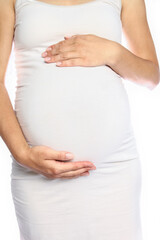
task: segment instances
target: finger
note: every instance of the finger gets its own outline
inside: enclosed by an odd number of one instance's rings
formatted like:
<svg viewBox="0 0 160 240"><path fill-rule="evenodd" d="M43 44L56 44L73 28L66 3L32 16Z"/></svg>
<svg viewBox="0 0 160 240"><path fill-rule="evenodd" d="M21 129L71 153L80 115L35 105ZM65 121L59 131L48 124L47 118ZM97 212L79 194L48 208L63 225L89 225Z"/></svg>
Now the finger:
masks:
<svg viewBox="0 0 160 240"><path fill-rule="evenodd" d="M69 177L74 177L78 176L83 173L92 169L86 168L88 169L84 168L82 169L81 169L74 171L70 171L68 172L55 175L56 178L63 178L66 177L64 178Z"/></svg>
<svg viewBox="0 0 160 240"><path fill-rule="evenodd" d="M45 155L44 159L49 160L64 160L64 161L73 159L74 158L74 154L70 152L64 151L57 151L51 148L48 148L46 152L45 150Z"/></svg>
<svg viewBox="0 0 160 240"><path fill-rule="evenodd" d="M65 35L64 38L65 39L67 40L68 39L74 36L70 35Z"/></svg>
<svg viewBox="0 0 160 240"><path fill-rule="evenodd" d="M65 35L64 38L65 39L67 40L71 38L71 40L75 42L75 39L83 38L83 35L79 34L71 35L67 34L69 35Z"/></svg>
<svg viewBox="0 0 160 240"><path fill-rule="evenodd" d="M44 57L45 57L49 55L50 54L54 55L59 53L60 52L67 51L67 47L69 47L71 51L71 47L74 47L78 37L77 35L72 35L72 36L67 38L66 36L65 40L59 42L50 46L46 49L46 51L41 54L43 58Z"/></svg>
<svg viewBox="0 0 160 240"><path fill-rule="evenodd" d="M80 175L80 176L84 176L89 175L89 171L87 171L81 174Z"/></svg>
<svg viewBox="0 0 160 240"><path fill-rule="evenodd" d="M65 40L60 41L57 43L53 45L52 46L52 50L54 46L54 48L57 48L68 45L68 44L71 45L69 44L74 44L75 42L75 41L79 38L77 37L81 35L73 35L71 36L65 37L64 36Z"/></svg>
<svg viewBox="0 0 160 240"><path fill-rule="evenodd" d="M83 66L84 64L84 60L83 62L82 58L75 58L66 60L61 61L57 61L56 64L56 66L60 67L64 67L79 66Z"/></svg>
<svg viewBox="0 0 160 240"><path fill-rule="evenodd" d="M52 175L45 173L40 173L49 179L56 179L56 177Z"/></svg>
<svg viewBox="0 0 160 240"><path fill-rule="evenodd" d="M76 47L72 44L68 44L64 46L61 46L61 48L56 48L56 47L51 50L52 51L47 51L43 53L42 54L43 57L50 57L58 55L63 53L68 52L76 51Z"/></svg>
<svg viewBox="0 0 160 240"><path fill-rule="evenodd" d="M73 177L60 177L64 179L73 179L73 178L77 178L81 176L88 176L89 175L89 171L85 171L85 172L83 172L83 173L76 176L73 176ZM43 175L49 179L56 179L57 177L56 176L49 175L45 173L42 173L42 175ZM58 178L59 178L59 177Z"/></svg>
<svg viewBox="0 0 160 240"><path fill-rule="evenodd" d="M51 46L50 46L43 52L41 54L42 57L46 57L51 53L53 49L53 45Z"/></svg>
<svg viewBox="0 0 160 240"><path fill-rule="evenodd" d="M51 170L53 173L58 174L65 173L71 171L75 171L85 168L85 169L88 168L92 168L92 166L95 170L96 169L95 165L92 163L88 161L71 162L61 162L55 161L54 163L49 161L48 166L47 168Z"/></svg>
<svg viewBox="0 0 160 240"><path fill-rule="evenodd" d="M68 46L71 50L71 46L72 47L74 46L73 41L69 40L71 39L67 39L62 41L61 41L56 44L55 44L51 46L46 49L47 54L51 54L54 55L59 53L60 52L66 51L68 48ZM43 56L43 53L42 54Z"/></svg>
<svg viewBox="0 0 160 240"><path fill-rule="evenodd" d="M60 52L59 53L55 55L51 54L48 56L44 58L44 61L48 63L55 62L57 62L71 59L80 57L80 53L79 55L78 51L74 51L70 49L68 50L70 51L66 51Z"/></svg>
<svg viewBox="0 0 160 240"><path fill-rule="evenodd" d="M61 41L58 43L48 47L45 52L44 52L40 55L45 58L45 61L51 61L48 58L52 56L53 56L66 52L76 51L79 46L79 41L77 40L77 36L73 36L73 37L67 39L63 41Z"/></svg>

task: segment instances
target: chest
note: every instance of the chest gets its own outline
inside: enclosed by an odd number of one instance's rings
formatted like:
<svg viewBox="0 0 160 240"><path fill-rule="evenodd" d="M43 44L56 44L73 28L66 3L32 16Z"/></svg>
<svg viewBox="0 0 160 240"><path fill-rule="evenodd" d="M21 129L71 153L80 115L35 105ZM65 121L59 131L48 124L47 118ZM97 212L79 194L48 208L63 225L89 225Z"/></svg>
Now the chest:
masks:
<svg viewBox="0 0 160 240"><path fill-rule="evenodd" d="M103 1L99 1L87 4L83 4L75 6L64 6L64 7L43 3L45 2L32 1L28 1L23 5L19 8L16 11L14 38L15 48L31 48L44 43L52 41L53 43L64 39L64 34L94 34L114 41L121 42L121 23L120 14L117 7L114 5L102 0Z"/></svg>

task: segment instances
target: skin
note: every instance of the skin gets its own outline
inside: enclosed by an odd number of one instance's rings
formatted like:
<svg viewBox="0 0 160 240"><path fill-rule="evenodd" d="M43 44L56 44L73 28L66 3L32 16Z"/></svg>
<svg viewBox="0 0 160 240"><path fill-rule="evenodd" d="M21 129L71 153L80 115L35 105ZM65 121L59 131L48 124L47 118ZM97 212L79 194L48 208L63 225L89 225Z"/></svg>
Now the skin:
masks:
<svg viewBox="0 0 160 240"><path fill-rule="evenodd" d="M146 14L146 10L144 0L122 0L122 9L121 13L122 29L128 43L129 49L125 48L120 44L113 41L108 40L95 35L90 34L82 35L75 35L68 37L64 35L64 40L50 46L42 55L46 63L61 63L60 65L55 64L60 67L81 66L91 66L106 65L110 67L121 76L125 79L127 79L136 83L144 86L150 89L150 90L156 87L160 80L159 67L156 53L155 48L150 31L147 20Z"/></svg>
<svg viewBox="0 0 160 240"><path fill-rule="evenodd" d="M74 158L74 154L72 152L70 157L68 159L66 156L67 151L57 151L53 149L46 146L37 146L30 148L26 141L21 128L14 113L13 109L7 90L5 86L5 75L10 55L12 49L12 45L14 32L15 17L14 8L15 0L0 0L0 65L0 128L0 135L15 159L18 162L23 165L33 169L36 172L38 172L51 179L54 178L75 178L81 176L81 174L88 173L89 175L89 170L92 170L96 168L92 162L88 161L77 161L73 162L69 161Z"/></svg>
<svg viewBox="0 0 160 240"><path fill-rule="evenodd" d="M56 61L62 61L61 67L81 65L82 66L90 66L105 65L109 66L123 77L147 86L151 89L159 83L159 68L154 46L149 30L145 16L144 0L123 0L122 13L122 19L124 31L130 45L131 52L118 44L91 34L87 35L79 35L69 38L66 36L64 41L57 43L56 45L50 46L52 50L48 51L48 56L52 57L52 61L45 63L50 63ZM15 0L0 0L0 70L0 134L12 154L17 161L23 165L32 168L33 170L42 174L48 178L73 178L78 177L82 174L91 170L94 165L92 162L87 161L71 162L70 160L74 158L73 153L67 160L66 155L67 151L57 151L46 146L37 146L30 148L27 143L21 129L14 112L5 84L5 75L11 51L14 32L15 15L14 8ZM70 5L74 1L72 0L67 4ZM141 38L140 35L141 34L146 37ZM64 1L60 3L64 6ZM80 2L73 0L78 4ZM52 1L53 5L57 3ZM81 1L82 4L87 1ZM93 51L91 47L94 47L94 53ZM136 12L132 10L136 8Z"/></svg>

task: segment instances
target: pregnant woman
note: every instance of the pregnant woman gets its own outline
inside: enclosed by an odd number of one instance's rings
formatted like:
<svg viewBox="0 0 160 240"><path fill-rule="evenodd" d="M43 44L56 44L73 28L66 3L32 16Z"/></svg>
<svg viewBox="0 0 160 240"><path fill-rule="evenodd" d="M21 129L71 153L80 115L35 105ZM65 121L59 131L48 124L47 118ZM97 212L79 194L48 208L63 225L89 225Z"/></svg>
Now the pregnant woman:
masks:
<svg viewBox="0 0 160 240"><path fill-rule="evenodd" d="M0 0L0 123L0 134L10 151L12 160L11 185L13 199L21 240L142 240L142 235L140 211L141 174L140 160L130 117L130 108L127 94L121 78L127 79L153 90L159 84L159 68L154 45L147 22L144 0L94 0L90 1L78 0ZM15 61L17 76L15 106L13 110L4 82L7 65L13 41L14 41ZM122 27L129 45L130 51L121 45Z"/></svg>

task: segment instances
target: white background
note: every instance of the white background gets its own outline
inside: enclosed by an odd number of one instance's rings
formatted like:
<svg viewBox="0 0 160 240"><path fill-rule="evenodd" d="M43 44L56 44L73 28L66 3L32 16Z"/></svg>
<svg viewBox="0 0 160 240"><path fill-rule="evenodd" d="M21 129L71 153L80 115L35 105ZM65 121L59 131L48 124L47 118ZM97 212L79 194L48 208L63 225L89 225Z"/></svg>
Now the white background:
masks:
<svg viewBox="0 0 160 240"><path fill-rule="evenodd" d="M142 181L141 204L141 210L142 224L144 240L156 240L160 239L160 180L160 149L158 149L160 141L160 125L159 127L160 119L160 84L155 89L151 91L144 87L127 80L123 80L129 97L132 117L132 123L136 137L142 168ZM13 205L10 187L11 159L9 150L0 137L0 159L1 163L0 172L0 189L1 193L0 210L0 239L15 240L19 240L19 231ZM160 61L160 28L158 23L160 22L160 0L146 0L147 15L150 28L157 52L158 58ZM16 77L14 62L14 56L12 51L7 70L6 79L6 86L13 106L14 104ZM125 47L125 39L122 40Z"/></svg>

